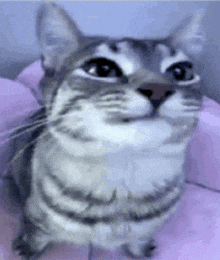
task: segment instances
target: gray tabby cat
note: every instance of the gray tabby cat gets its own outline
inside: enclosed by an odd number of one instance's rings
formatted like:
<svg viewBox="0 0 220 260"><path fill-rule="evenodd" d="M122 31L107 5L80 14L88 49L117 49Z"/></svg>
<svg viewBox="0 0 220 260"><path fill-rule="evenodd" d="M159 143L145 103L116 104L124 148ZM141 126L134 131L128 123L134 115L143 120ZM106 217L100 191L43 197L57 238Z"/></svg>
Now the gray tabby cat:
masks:
<svg viewBox="0 0 220 260"><path fill-rule="evenodd" d="M120 247L131 258L150 257L155 249L153 235L175 211L183 191L185 180L183 168L186 147L197 124L202 101L202 96L199 90L200 77L195 73L195 57L202 50L203 38L199 34L200 12L183 28L179 28L169 37L162 39L144 39L97 37L85 36L62 8L53 3L47 3L40 7L37 17L37 35L42 47L42 63L45 73L40 85L44 97L45 125L40 133L32 135L35 145L31 145L30 140L25 140L32 148L22 153L12 164L12 173L19 188L19 192L24 202L23 214L21 220L21 231L13 243L13 249L18 251L25 259L38 256L51 244L70 242L80 245L93 245L113 250ZM35 115L36 123L39 118Z"/></svg>

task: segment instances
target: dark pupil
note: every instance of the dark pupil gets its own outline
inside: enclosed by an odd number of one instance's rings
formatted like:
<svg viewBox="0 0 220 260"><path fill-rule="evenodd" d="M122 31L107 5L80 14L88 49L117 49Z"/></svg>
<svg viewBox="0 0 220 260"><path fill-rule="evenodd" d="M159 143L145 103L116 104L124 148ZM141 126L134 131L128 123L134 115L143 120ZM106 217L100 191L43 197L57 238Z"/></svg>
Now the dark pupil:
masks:
<svg viewBox="0 0 220 260"><path fill-rule="evenodd" d="M109 65L103 64L99 64L101 65L97 64L97 72L99 76L107 76L110 72L111 69Z"/></svg>
<svg viewBox="0 0 220 260"><path fill-rule="evenodd" d="M100 77L117 77L122 76L122 72L118 66L112 61L108 60L104 58L96 58L98 59L94 59L86 63L83 67L86 72L92 75Z"/></svg>
<svg viewBox="0 0 220 260"><path fill-rule="evenodd" d="M185 70L180 68L181 67L177 66L173 69L175 70L173 72L175 79L180 80L184 79L185 77Z"/></svg>

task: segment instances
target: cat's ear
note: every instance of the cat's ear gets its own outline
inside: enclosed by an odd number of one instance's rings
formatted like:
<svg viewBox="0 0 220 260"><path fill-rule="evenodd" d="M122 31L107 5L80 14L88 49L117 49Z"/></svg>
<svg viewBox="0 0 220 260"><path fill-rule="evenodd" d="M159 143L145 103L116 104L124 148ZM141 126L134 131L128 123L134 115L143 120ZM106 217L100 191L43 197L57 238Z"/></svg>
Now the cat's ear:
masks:
<svg viewBox="0 0 220 260"><path fill-rule="evenodd" d="M202 25L202 20L204 16L204 9L200 9L196 11L196 13L191 17L189 17L182 21L180 25L174 30L170 36L171 42L172 45L176 48L180 48L184 49L191 55L196 56L201 54L202 53L205 41L205 36Z"/></svg>
<svg viewBox="0 0 220 260"><path fill-rule="evenodd" d="M36 20L36 33L42 49L42 65L45 70L51 72L55 72L59 70L67 57L78 49L80 40L82 37L81 33L74 21L72 21L69 15L62 8L58 6L54 3L51 2L42 4L38 10Z"/></svg>

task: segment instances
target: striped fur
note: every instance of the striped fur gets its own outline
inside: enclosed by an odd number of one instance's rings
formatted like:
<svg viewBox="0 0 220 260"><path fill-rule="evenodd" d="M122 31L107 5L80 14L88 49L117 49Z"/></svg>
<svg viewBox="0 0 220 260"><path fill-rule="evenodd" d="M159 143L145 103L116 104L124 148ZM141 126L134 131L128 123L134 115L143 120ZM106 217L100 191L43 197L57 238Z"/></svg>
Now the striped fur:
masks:
<svg viewBox="0 0 220 260"><path fill-rule="evenodd" d="M44 96L46 124L38 137L31 157L29 172L31 179L29 195L25 203L22 235L13 242L13 247L28 258L35 254L40 253L49 243L68 242L79 244L92 244L109 249L113 249L123 246L128 255L135 257L149 256L153 249L152 236L175 211L184 189L184 178L183 167L186 147L197 124L202 101L202 97L199 90L199 76L195 73L196 66L192 52L187 53L187 48L193 48L194 40L190 45L190 38L187 39L187 47L178 33L167 38L154 40L138 40L129 38L89 37L83 35L64 10L52 3L47 3L39 9L37 23L37 34L42 47L42 64L46 73L41 82L40 87ZM144 89L151 84L171 87L162 100L154 100L150 95L158 95L156 89ZM187 79L177 80L183 68ZM188 37L189 24L182 32L184 37ZM14 167L14 174L20 175Z"/></svg>

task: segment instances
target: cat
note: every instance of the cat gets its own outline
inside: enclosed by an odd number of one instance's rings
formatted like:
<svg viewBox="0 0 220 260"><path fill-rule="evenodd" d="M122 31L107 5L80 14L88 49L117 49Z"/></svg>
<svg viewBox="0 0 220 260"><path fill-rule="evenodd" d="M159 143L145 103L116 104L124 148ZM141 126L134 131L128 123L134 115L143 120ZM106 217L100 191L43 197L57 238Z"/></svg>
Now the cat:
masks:
<svg viewBox="0 0 220 260"><path fill-rule="evenodd" d="M40 256L52 244L67 242L79 245L93 245L112 250L119 248L130 258L153 257L156 246L153 236L175 211L183 193L185 180L183 168L185 151L192 134L197 126L203 99L199 87L200 77L196 72L196 58L202 51L204 39L200 32L201 15L199 11L185 26L178 27L169 37L158 39L117 38L104 36L85 36L66 11L54 3L43 3L37 12L36 31L42 50L42 64L44 75L39 86L44 98L42 108L29 120L36 125L23 142L19 137L13 151L22 151L11 164L11 173L18 187L23 204L23 211L20 223L20 230L11 247L26 259Z"/></svg>

